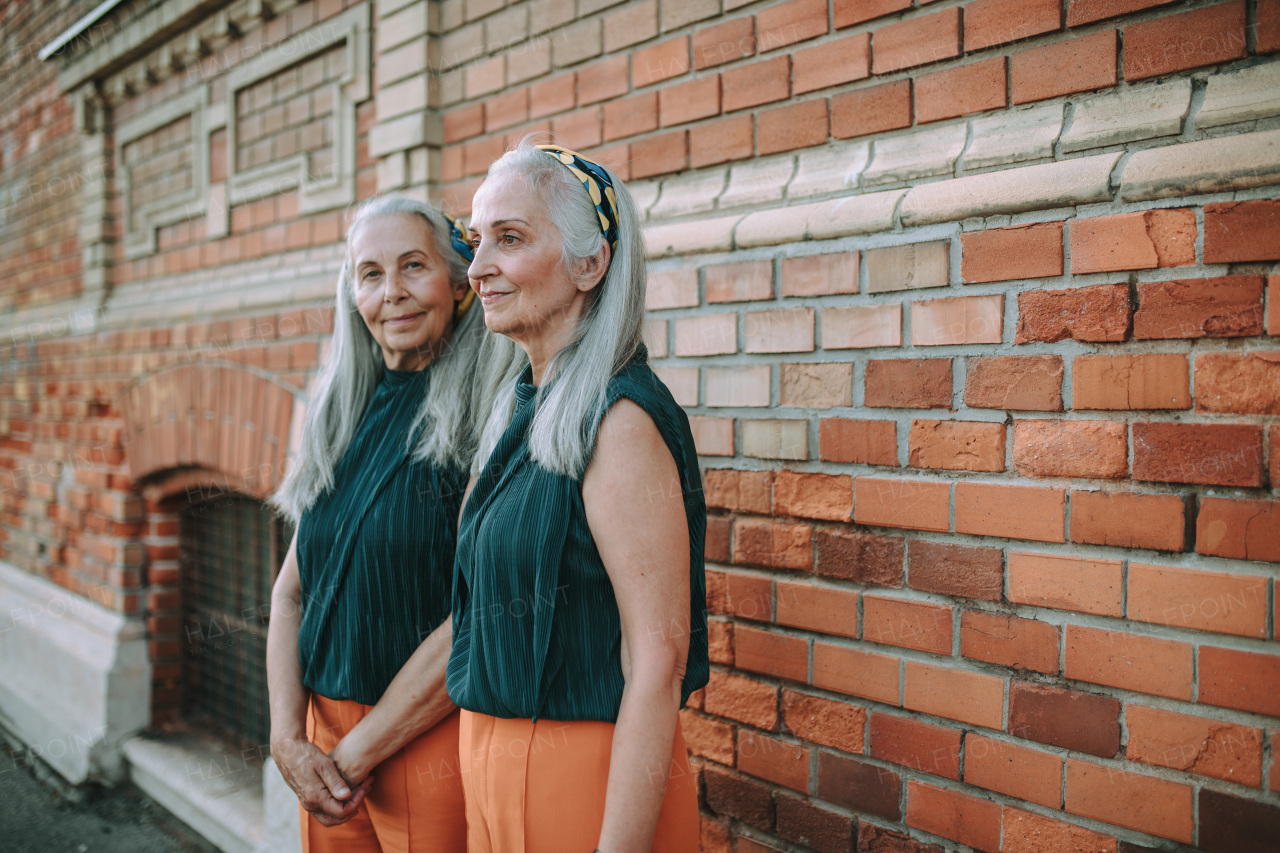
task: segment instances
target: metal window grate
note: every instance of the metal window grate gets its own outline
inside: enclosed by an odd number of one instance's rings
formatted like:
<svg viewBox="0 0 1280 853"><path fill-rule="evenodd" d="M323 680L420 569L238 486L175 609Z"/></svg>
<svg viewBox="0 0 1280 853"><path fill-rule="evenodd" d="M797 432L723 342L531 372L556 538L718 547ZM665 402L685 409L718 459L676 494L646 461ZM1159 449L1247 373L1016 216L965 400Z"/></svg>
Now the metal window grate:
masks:
<svg viewBox="0 0 1280 853"><path fill-rule="evenodd" d="M242 745L262 746L269 742L270 725L266 676L266 637L272 584L288 548L293 531L287 521L278 518L258 500L232 494L184 509L181 515L181 592L184 632L182 694L184 718L190 723L207 726L220 736Z"/></svg>

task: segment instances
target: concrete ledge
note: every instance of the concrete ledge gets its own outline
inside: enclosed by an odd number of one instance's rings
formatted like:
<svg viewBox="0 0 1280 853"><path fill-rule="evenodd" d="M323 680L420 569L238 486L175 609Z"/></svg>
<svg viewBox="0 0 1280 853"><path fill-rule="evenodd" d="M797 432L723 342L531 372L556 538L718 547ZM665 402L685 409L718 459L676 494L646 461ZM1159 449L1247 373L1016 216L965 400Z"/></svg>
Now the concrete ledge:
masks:
<svg viewBox="0 0 1280 853"><path fill-rule="evenodd" d="M1139 151L1128 160L1121 177L1121 196L1126 202L1225 191L1280 183L1280 129L1198 141Z"/></svg>

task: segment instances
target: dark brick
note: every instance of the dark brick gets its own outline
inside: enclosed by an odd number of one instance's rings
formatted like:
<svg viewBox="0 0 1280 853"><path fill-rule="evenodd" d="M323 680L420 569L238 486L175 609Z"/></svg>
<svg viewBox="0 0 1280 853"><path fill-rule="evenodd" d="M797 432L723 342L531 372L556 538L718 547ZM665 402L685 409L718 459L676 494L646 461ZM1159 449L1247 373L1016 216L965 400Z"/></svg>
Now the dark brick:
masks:
<svg viewBox="0 0 1280 853"><path fill-rule="evenodd" d="M1015 682L1010 686L1008 731L1015 736L1103 757L1113 757L1120 749L1119 701L1110 697L1052 687Z"/></svg>
<svg viewBox="0 0 1280 853"><path fill-rule="evenodd" d="M945 853L944 848L938 845L916 841L904 834L860 821L858 828L858 853Z"/></svg>
<svg viewBox="0 0 1280 853"><path fill-rule="evenodd" d="M903 582L902 559L904 541L900 538L858 533L848 533L819 529L817 533L817 573L823 576L885 586L901 586Z"/></svg>
<svg viewBox="0 0 1280 853"><path fill-rule="evenodd" d="M918 590L998 602L1002 598L1003 578L1003 558L1001 549L937 543L913 539L908 545L909 586Z"/></svg>
<svg viewBox="0 0 1280 853"><path fill-rule="evenodd" d="M854 823L851 817L829 811L804 800L779 793L776 799L777 834L783 838L802 844L822 853L853 853L855 839Z"/></svg>
<svg viewBox="0 0 1280 853"><path fill-rule="evenodd" d="M1261 426L1238 424L1139 423L1132 425L1133 443L1132 479L1140 480L1259 488L1264 485L1265 473L1263 462L1263 430Z"/></svg>
<svg viewBox="0 0 1280 853"><path fill-rule="evenodd" d="M822 752L819 763L818 794L822 799L895 822L901 819L900 806L902 782L898 773L870 764L829 753Z"/></svg>
<svg viewBox="0 0 1280 853"><path fill-rule="evenodd" d="M1280 809L1261 803L1202 788L1199 795L1200 844L1203 849L1212 853L1275 853L1280 847Z"/></svg>
<svg viewBox="0 0 1280 853"><path fill-rule="evenodd" d="M723 772L706 767L703 774L706 787L706 802L709 808L719 814L737 818L761 830L772 831L774 823L774 808L769 789L763 785L728 772Z"/></svg>

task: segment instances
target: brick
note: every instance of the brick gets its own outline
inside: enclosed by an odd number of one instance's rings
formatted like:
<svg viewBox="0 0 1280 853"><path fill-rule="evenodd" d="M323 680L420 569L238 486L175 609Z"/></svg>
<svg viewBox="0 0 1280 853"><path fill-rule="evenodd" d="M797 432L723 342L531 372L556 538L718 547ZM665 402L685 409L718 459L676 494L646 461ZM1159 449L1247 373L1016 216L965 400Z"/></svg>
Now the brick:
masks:
<svg viewBox="0 0 1280 853"><path fill-rule="evenodd" d="M707 767L703 770L706 804L715 813L739 819L748 824L767 831L772 830L774 817L772 796L769 788L764 785L728 772Z"/></svg>
<svg viewBox="0 0 1280 853"><path fill-rule="evenodd" d="M745 342L744 351L750 353L806 352L814 350L814 329L815 313L813 308L785 308L774 310L747 313L744 318Z"/></svg>
<svg viewBox="0 0 1280 853"><path fill-rule="evenodd" d="M843 462L897 466L896 424L892 421L860 420L837 418L823 418L819 424L819 458L824 461Z"/></svg>
<svg viewBox="0 0 1280 853"><path fill-rule="evenodd" d="M735 521L734 536L734 562L743 565L760 565L768 567L811 571L813 566L812 543L812 528L807 525L758 520L741 520Z"/></svg>
<svg viewBox="0 0 1280 853"><path fill-rule="evenodd" d="M961 275L964 283L1002 281L1063 275L1063 227L1061 222L1053 222L991 229L961 235L962 256Z"/></svg>
<svg viewBox="0 0 1280 853"><path fill-rule="evenodd" d="M833 137L840 139L856 137L909 126L912 122L913 109L911 80L901 80L834 95L831 104L831 132Z"/></svg>
<svg viewBox="0 0 1280 853"><path fill-rule="evenodd" d="M817 544L817 573L822 576L882 586L901 586L903 578L902 561L903 547L901 538L880 536L872 534L819 529L816 534Z"/></svg>
<svg viewBox="0 0 1280 853"><path fill-rule="evenodd" d="M665 88L658 93L660 122L663 127L671 126L717 115L720 111L720 81L718 75L711 75Z"/></svg>
<svg viewBox="0 0 1280 853"><path fill-rule="evenodd" d="M1147 495L1134 493L1073 490L1071 494L1071 542L1129 548L1144 548L1168 551L1182 551L1186 544L1185 502L1180 495Z"/></svg>
<svg viewBox="0 0 1280 853"><path fill-rule="evenodd" d="M949 408L951 404L952 381L951 374L951 360L947 358L930 359L882 359L870 360L866 363L864 404L869 407L910 408Z"/></svg>
<svg viewBox="0 0 1280 853"><path fill-rule="evenodd" d="M862 174L861 181L864 188L872 185L901 183L935 175L950 177L954 174L956 162L964 149L967 133L964 125L949 124L877 141L874 158Z"/></svg>
<svg viewBox="0 0 1280 853"><path fill-rule="evenodd" d="M1066 678L1189 701L1192 693L1192 650L1189 644L1130 633L1090 628L1069 624L1066 628L1065 674Z"/></svg>
<svg viewBox="0 0 1280 853"><path fill-rule="evenodd" d="M1116 30L1109 30L1014 53L1010 59L1012 103L1019 104L1117 85L1118 34Z"/></svg>
<svg viewBox="0 0 1280 853"><path fill-rule="evenodd" d="M781 366L781 405L786 406L817 407L847 407L852 405L852 391L853 365L848 363L827 364L785 364Z"/></svg>
<svg viewBox="0 0 1280 853"><path fill-rule="evenodd" d="M731 523L729 519L721 517L710 517L708 521L705 546L705 558L709 561L728 563L731 557L729 544L731 531Z"/></svg>
<svg viewBox="0 0 1280 853"><path fill-rule="evenodd" d="M1060 3L1049 0L979 0L966 6L964 12L964 50L969 52L1026 38L1060 29Z"/></svg>
<svg viewBox="0 0 1280 853"><path fill-rule="evenodd" d="M1123 575L1121 562L1117 560L1086 559L1066 556L1009 551L1009 601L1016 603L1116 617L1122 616Z"/></svg>
<svg viewBox="0 0 1280 853"><path fill-rule="evenodd" d="M1266 577L1222 573L1149 565L1131 562L1128 579L1128 617L1134 620L1198 630L1266 639L1267 593Z"/></svg>
<svg viewBox="0 0 1280 853"><path fill-rule="evenodd" d="M909 437L909 465L922 468L995 472L1004 470L1005 450L1005 427L1003 423L912 419Z"/></svg>
<svg viewBox="0 0 1280 853"><path fill-rule="evenodd" d="M1055 755L1028 748L1006 741L969 733L966 738L964 779L966 783L1055 809L1061 806L1062 759Z"/></svg>
<svg viewBox="0 0 1280 853"><path fill-rule="evenodd" d="M1133 423L1133 461L1132 476L1134 480L1193 483L1260 488L1264 482L1262 431L1261 426L1213 424L1147 423Z"/></svg>
<svg viewBox="0 0 1280 853"><path fill-rule="evenodd" d="M790 56L782 55L774 58L732 68L722 73L722 100L724 112L729 112L787 98L790 94Z"/></svg>
<svg viewBox="0 0 1280 853"><path fill-rule="evenodd" d="M872 757L934 775L960 780L961 732L957 729L921 722L913 718L886 714L876 711L871 713L869 722L870 744L869 752Z"/></svg>
<svg viewBox="0 0 1280 853"><path fill-rule="evenodd" d="M1272 805L1203 788L1199 791L1200 843L1203 849L1217 853L1265 853L1274 848L1276 839L1280 836L1280 810Z"/></svg>
<svg viewBox="0 0 1280 853"><path fill-rule="evenodd" d="M1207 204L1204 208L1204 260L1206 264L1243 262L1280 259L1280 206L1274 199Z"/></svg>
<svg viewBox="0 0 1280 853"><path fill-rule="evenodd" d="M1256 12L1255 41L1256 52L1260 54L1272 53L1280 50L1280 0L1259 0Z"/></svg>
<svg viewBox="0 0 1280 853"><path fill-rule="evenodd" d="M899 658L835 645L815 640L813 651L813 686L892 705L900 705Z"/></svg>
<svg viewBox="0 0 1280 853"><path fill-rule="evenodd" d="M1121 341L1126 339L1130 321L1129 286L1122 284L1104 284L1060 290L1041 290L1023 291L1018 294L1018 322L1015 343L1038 341L1051 343L1066 339L1088 342Z"/></svg>
<svg viewBox="0 0 1280 853"><path fill-rule="evenodd" d="M746 301L754 301L773 298L772 263L767 260L760 260L710 266L705 269L705 285L706 299L708 303L716 303Z"/></svg>
<svg viewBox="0 0 1280 853"><path fill-rule="evenodd" d="M1195 263L1195 245L1197 230L1194 211L1185 209L1173 210L1152 210L1135 213L1073 220L1071 237L1073 273L1084 273L1183 266Z"/></svg>
<svg viewBox="0 0 1280 853"><path fill-rule="evenodd" d="M768 577L731 571L716 574L724 578L724 606L718 609L725 614L745 619L767 621L771 618L773 599L772 583Z"/></svg>
<svg viewBox="0 0 1280 853"><path fill-rule="evenodd" d="M1013 463L1017 471L1031 477L1052 477L1123 478L1127 473L1127 437L1125 423L1104 421L1063 420L1015 420L1013 427Z"/></svg>
<svg viewBox="0 0 1280 853"><path fill-rule="evenodd" d="M1190 409L1189 374L1187 356L1179 354L1119 355L1076 356L1073 362L1073 382L1072 405L1073 409L1116 410L1171 409Z"/></svg>
<svg viewBox="0 0 1280 853"><path fill-rule="evenodd" d="M686 709L680 713L680 722L682 733L690 754L731 766L735 763L734 734L733 727L725 723L697 715Z"/></svg>
<svg viewBox="0 0 1280 853"><path fill-rule="evenodd" d="M793 90L796 95L866 78L870 73L870 33L861 33L812 47L799 50L793 54Z"/></svg>
<svg viewBox="0 0 1280 853"><path fill-rule="evenodd" d="M960 533L1055 542L1065 541L1065 491L1061 489L966 482L957 483L955 501L955 532Z"/></svg>
<svg viewBox="0 0 1280 853"><path fill-rule="evenodd" d="M812 255L795 258L784 258L781 263L781 296L813 296L854 293L858 293L858 273L859 253L855 251L834 254Z"/></svg>
<svg viewBox="0 0 1280 853"><path fill-rule="evenodd" d="M550 79L537 82L530 86L530 117L536 119L562 112L575 106L575 94L576 74L571 72Z"/></svg>
<svg viewBox="0 0 1280 853"><path fill-rule="evenodd" d="M449 143L464 140L481 134L484 130L484 107L482 103L477 103L467 107L452 110L444 114L444 142Z"/></svg>
<svg viewBox="0 0 1280 853"><path fill-rule="evenodd" d="M1204 8L1129 25L1124 30L1125 53L1124 72L1126 80L1138 80L1240 58L1247 55L1245 3L1241 0L1232 0Z"/></svg>
<svg viewBox="0 0 1280 853"><path fill-rule="evenodd" d="M952 644L952 607L921 602L908 601L865 593L863 597L863 640L948 655Z"/></svg>
<svg viewBox="0 0 1280 853"><path fill-rule="evenodd" d="M873 32L873 73L877 75L937 61L961 55L960 9L954 8L937 13L911 18L881 27Z"/></svg>
<svg viewBox="0 0 1280 853"><path fill-rule="evenodd" d="M879 293L947 286L949 282L949 240L937 241L867 250L868 293Z"/></svg>
<svg viewBox="0 0 1280 853"><path fill-rule="evenodd" d="M1002 853L1055 853L1059 851L1071 851L1075 853L1117 853L1116 839L1094 831L1062 821L1007 806L1003 809L1004 834L1002 844Z"/></svg>
<svg viewBox="0 0 1280 853"><path fill-rule="evenodd" d="M786 459L805 460L810 459L808 445L808 421L796 419L752 419L742 421L743 456L771 459Z"/></svg>
<svg viewBox="0 0 1280 853"><path fill-rule="evenodd" d="M721 10L721 3L717 0L670 0L661 6L661 27L664 32L682 27L688 24L717 15Z"/></svg>
<svg viewBox="0 0 1280 853"><path fill-rule="evenodd" d="M914 538L908 545L909 587L918 590L981 600L1001 601L1003 586L1003 557L1001 549L932 542Z"/></svg>
<svg viewBox="0 0 1280 853"><path fill-rule="evenodd" d="M991 675L958 670L948 666L934 666L908 659L905 664L904 708L999 730L1003 721L1004 679Z"/></svg>
<svg viewBox="0 0 1280 853"><path fill-rule="evenodd" d="M1062 411L1061 387L1064 369L1061 357L1056 355L1025 356L974 357L967 359L964 397L965 405L975 408L1040 411Z"/></svg>
<svg viewBox="0 0 1280 853"><path fill-rule="evenodd" d="M1125 15L1135 11L1168 4L1174 0L1069 0L1067 15L1067 26L1073 27L1099 20Z"/></svg>
<svg viewBox="0 0 1280 853"><path fill-rule="evenodd" d="M1119 702L1114 698L1043 685L1015 681L1009 687L1009 733L1018 737L1103 757L1113 756L1120 750Z"/></svg>
<svg viewBox="0 0 1280 853"><path fill-rule="evenodd" d="M835 29L840 29L910 8L912 4L910 0L834 0L833 16Z"/></svg>
<svg viewBox="0 0 1280 853"><path fill-rule="evenodd" d="M956 297L911 302L911 340L913 345L922 346L935 345L1000 343L1002 339L1004 295L1000 294L978 296Z"/></svg>
<svg viewBox="0 0 1280 853"><path fill-rule="evenodd" d="M826 142L828 138L828 108L826 99L816 99L763 111L757 115L757 152L760 156L818 145Z"/></svg>
<svg viewBox="0 0 1280 853"><path fill-rule="evenodd" d="M720 65L741 58L752 56L755 52L755 34L754 17L748 16L741 18L730 20L696 31L692 38L693 65L695 70L699 70Z"/></svg>
<svg viewBox="0 0 1280 853"><path fill-rule="evenodd" d="M1246 711L1273 717L1280 716L1280 656L1255 653L1200 645L1198 662L1199 684L1198 702Z"/></svg>
<svg viewBox="0 0 1280 853"><path fill-rule="evenodd" d="M775 475L774 492L774 510L777 515L835 521L849 521L852 508L852 478L847 475L823 474L780 471Z"/></svg>
<svg viewBox="0 0 1280 853"><path fill-rule="evenodd" d="M858 760L823 751L819 756L817 793L820 798L839 805L891 821L900 820L900 804L902 782L898 773Z"/></svg>
<svg viewBox="0 0 1280 853"><path fill-rule="evenodd" d="M1196 525L1196 551L1201 554L1238 559L1280 562L1280 502L1237 500L1206 496L1200 502Z"/></svg>
<svg viewBox="0 0 1280 853"><path fill-rule="evenodd" d="M583 106L594 103L615 99L627 93L628 58L625 54L607 58L584 67L578 71L578 105Z"/></svg>
<svg viewBox="0 0 1280 853"><path fill-rule="evenodd" d="M651 0L647 2L630 3L604 16L603 21L604 49L607 54L622 48L645 41L657 35L657 3Z"/></svg>
<svg viewBox="0 0 1280 853"><path fill-rule="evenodd" d="M675 353L679 356L701 356L733 353L737 351L736 337L737 331L737 314L715 314L676 319L675 324Z"/></svg>
<svg viewBox="0 0 1280 853"><path fill-rule="evenodd" d="M1003 112L976 119L972 126L972 139L963 157L965 171L1032 160L1044 160L1052 157L1055 142L1061 133L1064 117L1063 105L1057 104L1046 104L1012 112Z"/></svg>
<svg viewBox="0 0 1280 853"><path fill-rule="evenodd" d="M1263 331L1262 278L1257 276L1227 276L1219 278L1138 283L1139 310L1134 314L1134 338L1139 339L1225 337L1260 335Z"/></svg>
<svg viewBox="0 0 1280 853"><path fill-rule="evenodd" d="M688 159L688 144L687 133L682 130L653 137L632 143L631 150L632 154L631 177L635 179L684 170Z"/></svg>
<svg viewBox="0 0 1280 853"><path fill-rule="evenodd" d="M770 369L768 365L753 365L737 367L705 368L705 404L709 407L766 407L770 405Z"/></svg>
<svg viewBox="0 0 1280 853"><path fill-rule="evenodd" d="M762 53L828 33L826 0L787 0L782 3L761 10L757 15L757 50Z"/></svg>
<svg viewBox="0 0 1280 853"><path fill-rule="evenodd" d="M998 803L912 780L908 782L906 824L967 845L978 850L994 853L1000 849L1001 821L1001 807Z"/></svg>
<svg viewBox="0 0 1280 853"><path fill-rule="evenodd" d="M1002 108L1008 105L1005 61L1003 56L922 75L915 80L915 113L917 122L921 124L972 113Z"/></svg>
<svg viewBox="0 0 1280 853"><path fill-rule="evenodd" d="M784 689L782 696L783 716L787 729L803 740L832 747L850 753L862 753L864 746L864 731L867 719L867 712L865 708L841 702Z"/></svg>
<svg viewBox="0 0 1280 853"><path fill-rule="evenodd" d="M1059 655L1059 630L1056 626L1035 620L1002 614L977 611L964 611L961 621L960 644L962 656L1004 666L1050 674L1057 674Z"/></svg>
<svg viewBox="0 0 1280 853"><path fill-rule="evenodd" d="M863 821L859 821L858 831L859 845L859 853L944 853L943 846L917 841L902 833L880 827Z"/></svg>
<svg viewBox="0 0 1280 853"><path fill-rule="evenodd" d="M902 480L855 477L854 521L858 524L938 531L949 531L948 515L950 487L948 483L917 480Z"/></svg>
<svg viewBox="0 0 1280 853"><path fill-rule="evenodd" d="M603 137L606 142L658 129L658 92L647 92L630 97L612 100L603 105Z"/></svg>
<svg viewBox="0 0 1280 853"><path fill-rule="evenodd" d="M1267 335L1280 336L1280 275L1272 275L1268 277L1267 294Z"/></svg>
<svg viewBox="0 0 1280 853"><path fill-rule="evenodd" d="M673 397L679 405L696 406L699 400L698 389L698 368L666 367L655 367L655 373L661 381L671 392Z"/></svg>
<svg viewBox="0 0 1280 853"><path fill-rule="evenodd" d="M899 302L880 305L864 305L824 308L821 319L824 350L886 347L896 347L902 345L902 307Z"/></svg>
<svg viewBox="0 0 1280 853"><path fill-rule="evenodd" d="M1262 766L1262 730L1130 703L1126 710L1126 724L1129 734L1126 752L1127 759L1211 777L1257 788L1261 786Z"/></svg>
<svg viewBox="0 0 1280 853"><path fill-rule="evenodd" d="M688 73L690 69L689 40L688 36L681 36L636 51L632 56L631 71L631 79L632 87L637 89Z"/></svg>
<svg viewBox="0 0 1280 853"><path fill-rule="evenodd" d="M734 660L736 668L743 671L755 672L804 683L808 681L808 642L803 639L757 629L741 624L734 627Z"/></svg>
<svg viewBox="0 0 1280 853"><path fill-rule="evenodd" d="M602 109L598 107L591 107L555 117L552 121L552 130L558 144L576 149L594 147L602 143Z"/></svg>
<svg viewBox="0 0 1280 853"><path fill-rule="evenodd" d="M1197 357L1195 370L1196 408L1201 411L1243 414L1280 415L1280 351L1254 351L1246 353L1205 353Z"/></svg>
<svg viewBox="0 0 1280 853"><path fill-rule="evenodd" d="M705 709L707 713L741 722L769 731L776 730L778 719L778 693L776 688L747 677L712 671L705 689Z"/></svg>
<svg viewBox="0 0 1280 853"><path fill-rule="evenodd" d="M853 850L855 827L853 817L830 811L810 802L794 797L778 794L775 799L777 815L777 835L825 853L846 853Z"/></svg>
<svg viewBox="0 0 1280 853"><path fill-rule="evenodd" d="M1159 84L1104 94L1076 103L1071 126L1061 137L1062 152L1071 152L1179 133L1189 109L1191 90L1190 80L1168 80Z"/></svg>
<svg viewBox="0 0 1280 853"><path fill-rule="evenodd" d="M1065 810L1071 813L1186 843L1192 841L1192 790L1188 785L1067 758Z"/></svg>
<svg viewBox="0 0 1280 853"><path fill-rule="evenodd" d="M772 472L741 471L725 469L706 469L703 474L704 495L708 508L768 515L771 511Z"/></svg>

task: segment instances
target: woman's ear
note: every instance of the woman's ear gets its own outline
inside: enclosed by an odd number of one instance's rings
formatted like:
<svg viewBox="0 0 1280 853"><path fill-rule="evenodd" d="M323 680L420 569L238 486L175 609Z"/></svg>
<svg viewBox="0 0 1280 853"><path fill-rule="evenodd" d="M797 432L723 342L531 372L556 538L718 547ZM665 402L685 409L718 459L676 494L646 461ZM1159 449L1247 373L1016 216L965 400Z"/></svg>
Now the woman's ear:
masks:
<svg viewBox="0 0 1280 853"><path fill-rule="evenodd" d="M588 292L594 289L603 278L608 268L611 257L611 249L606 241L596 255L578 260L579 273L576 279L578 289L583 292Z"/></svg>

